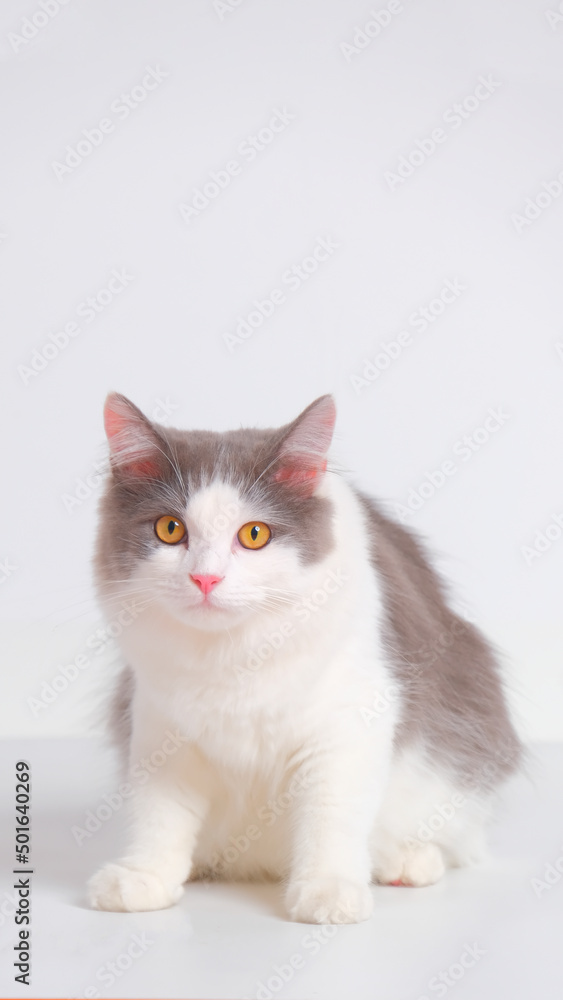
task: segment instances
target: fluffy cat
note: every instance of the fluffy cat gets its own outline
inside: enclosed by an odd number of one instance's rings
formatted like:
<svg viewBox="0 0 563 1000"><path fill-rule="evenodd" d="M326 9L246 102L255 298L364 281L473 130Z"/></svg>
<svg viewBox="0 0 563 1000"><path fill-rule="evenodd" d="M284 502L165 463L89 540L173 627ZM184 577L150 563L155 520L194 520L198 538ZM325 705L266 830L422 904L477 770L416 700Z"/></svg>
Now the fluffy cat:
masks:
<svg viewBox="0 0 563 1000"><path fill-rule="evenodd" d="M448 606L443 590L418 541L337 473L325 467L336 415L332 396L318 398L293 422L278 429L249 429L221 433L170 429L151 422L125 397L112 393L105 404L105 425L110 447L111 475L102 502L96 561L98 589L109 616L121 609L128 622L119 639L127 664L113 710L127 739L130 781L133 786L131 842L126 856L100 870L89 882L91 904L100 909L129 911L159 909L176 903L188 878L205 877L280 879L284 882L287 912L294 921L349 924L369 917L373 903L370 882L423 886L437 881L447 867L471 863L483 854L483 830L496 789L520 764L522 747L511 723L495 658L482 635Z"/></svg>

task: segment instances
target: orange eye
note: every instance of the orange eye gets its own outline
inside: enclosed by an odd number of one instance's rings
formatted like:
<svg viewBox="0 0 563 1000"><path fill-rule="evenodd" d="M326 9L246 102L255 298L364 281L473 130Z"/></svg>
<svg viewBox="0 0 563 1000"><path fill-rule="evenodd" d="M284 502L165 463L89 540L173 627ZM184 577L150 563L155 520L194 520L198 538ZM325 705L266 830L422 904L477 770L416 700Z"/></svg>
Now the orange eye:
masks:
<svg viewBox="0 0 563 1000"><path fill-rule="evenodd" d="M249 522L241 527L237 536L241 544L248 549L259 549L265 546L271 538L271 531L265 523L256 521L258 522Z"/></svg>
<svg viewBox="0 0 563 1000"><path fill-rule="evenodd" d="M168 544L174 544L182 540L186 534L185 526L181 522L171 515L163 515L155 522L155 533L160 540Z"/></svg>

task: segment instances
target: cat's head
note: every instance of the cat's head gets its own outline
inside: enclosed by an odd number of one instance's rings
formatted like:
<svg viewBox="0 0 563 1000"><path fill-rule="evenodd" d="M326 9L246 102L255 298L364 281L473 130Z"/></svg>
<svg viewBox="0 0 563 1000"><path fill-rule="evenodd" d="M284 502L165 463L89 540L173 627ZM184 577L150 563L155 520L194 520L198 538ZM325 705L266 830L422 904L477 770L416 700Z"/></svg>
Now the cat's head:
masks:
<svg viewBox="0 0 563 1000"><path fill-rule="evenodd" d="M332 547L332 507L323 484L327 453L334 429L335 407L331 395L318 398L291 423L277 429L243 429L224 433L170 429L152 422L124 396L111 393L106 402L104 416L110 451L111 474L102 503L96 562L98 584L105 599L128 595L137 597L140 605L159 602L175 617L205 631L226 629L261 611L272 610L283 614L288 602L307 592L307 572L327 555Z"/></svg>

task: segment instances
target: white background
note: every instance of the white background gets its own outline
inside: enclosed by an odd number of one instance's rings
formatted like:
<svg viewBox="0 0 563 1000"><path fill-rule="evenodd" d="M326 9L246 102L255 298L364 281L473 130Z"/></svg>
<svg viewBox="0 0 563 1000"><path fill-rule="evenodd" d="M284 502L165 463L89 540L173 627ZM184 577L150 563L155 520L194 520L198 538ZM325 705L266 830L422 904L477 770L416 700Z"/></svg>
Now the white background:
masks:
<svg viewBox="0 0 563 1000"><path fill-rule="evenodd" d="M102 405L107 390L119 389L154 417L165 400L171 425L217 429L286 423L320 393L335 392L340 417L333 457L357 482L393 507L450 458L457 471L408 519L427 539L452 583L456 599L504 651L514 706L525 735L537 739L563 738L562 536L534 558L524 555L563 507L563 336L561 278L563 196L535 213L529 204L562 169L563 19L546 19L546 0L405 1L377 37L358 36L364 50L342 51L370 16L370 5L351 0L244 0L230 11L215 9L212 0L70 0L29 42L21 42L22 20L40 10L38 3L4 0L0 13L2 176L0 208L4 356L1 397L4 444L0 557L9 568L1 574L3 670L0 727L3 736L73 735L95 726L92 707L117 661L111 642L50 705L32 711L30 700L79 654L101 623L89 582L99 484L83 486L103 454ZM230 351L224 336L281 282L283 273L311 253L319 236L339 245L321 266L245 341ZM134 280L36 375L24 375L37 351L74 319L81 301L105 288L114 268L127 270ZM184 221L178 209L234 158L243 168L195 219ZM375 381L356 392L351 379L404 329L413 340ZM456 442L482 426L489 409L501 406L510 418L467 462L454 453ZM448 278L466 289L423 333L409 324L409 316L437 296ZM54 166L108 116L115 128L79 165L57 178ZM439 126L447 137L404 181L390 183L386 176ZM124 120L110 107L142 82L149 66L169 74ZM249 163L237 147L267 125L277 108L293 118ZM475 92L480 76L494 80L494 92L456 129L442 116Z"/></svg>

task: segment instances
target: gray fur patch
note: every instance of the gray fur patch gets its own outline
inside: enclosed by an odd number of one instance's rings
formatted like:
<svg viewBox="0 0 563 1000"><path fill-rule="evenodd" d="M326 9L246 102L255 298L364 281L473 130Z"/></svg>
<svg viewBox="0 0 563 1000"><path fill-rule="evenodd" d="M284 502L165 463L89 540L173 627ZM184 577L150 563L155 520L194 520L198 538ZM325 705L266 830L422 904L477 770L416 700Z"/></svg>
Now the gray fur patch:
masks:
<svg viewBox="0 0 563 1000"><path fill-rule="evenodd" d="M132 729L132 705L135 683L133 670L127 666L122 670L117 679L112 697L108 727L108 734L113 745L121 752L130 745Z"/></svg>
<svg viewBox="0 0 563 1000"><path fill-rule="evenodd" d="M449 608L442 584L429 562L420 543L411 532L385 516L373 501L357 491L370 524L372 561L383 584L385 612L385 638L390 663L404 693L404 707L396 738L398 748L417 743L425 748L430 759L451 770L465 786L487 791L521 766L523 749L510 719L497 661L491 647L474 625L459 617Z"/></svg>

